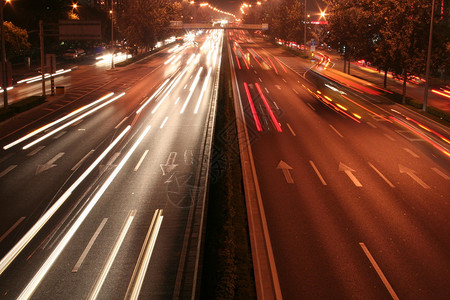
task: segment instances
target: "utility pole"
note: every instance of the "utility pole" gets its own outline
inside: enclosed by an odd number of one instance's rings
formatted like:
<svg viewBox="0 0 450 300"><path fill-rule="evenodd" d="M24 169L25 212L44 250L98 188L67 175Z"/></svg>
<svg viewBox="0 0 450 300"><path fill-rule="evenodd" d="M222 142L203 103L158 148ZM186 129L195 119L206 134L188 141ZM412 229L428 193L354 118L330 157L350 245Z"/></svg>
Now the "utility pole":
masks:
<svg viewBox="0 0 450 300"><path fill-rule="evenodd" d="M306 32L307 28L306 30L307 24L307 0L304 0L304 46L306 51Z"/></svg>
<svg viewBox="0 0 450 300"><path fill-rule="evenodd" d="M432 39L433 30L434 16L435 4L435 0L433 0L432 3L431 19L430 24L429 40L428 45L427 59L426 66L425 84L424 91L424 98L422 111L423 109L424 113L427 109L428 94L429 90L430 70L431 59Z"/></svg>
<svg viewBox="0 0 450 300"><path fill-rule="evenodd" d="M1 44L2 50L1 55L2 55L1 59L2 77L3 99L4 104L4 108L8 108L8 98L7 94L8 80L7 62L6 60L5 39L4 22L3 11L5 4L5 0L1 0L0 16L0 20L1 24L0 23L1 31Z"/></svg>
<svg viewBox="0 0 450 300"><path fill-rule="evenodd" d="M41 64L42 84L42 96L44 97L46 96L45 83L45 64L44 45L44 35L43 24L43 20L40 20L39 23L39 27L40 47Z"/></svg>
<svg viewBox="0 0 450 300"><path fill-rule="evenodd" d="M111 16L111 47L112 51L111 60L111 69L114 69L114 51L115 53L114 44L114 18L113 20L114 14L114 0L111 0L111 8L110 12Z"/></svg>

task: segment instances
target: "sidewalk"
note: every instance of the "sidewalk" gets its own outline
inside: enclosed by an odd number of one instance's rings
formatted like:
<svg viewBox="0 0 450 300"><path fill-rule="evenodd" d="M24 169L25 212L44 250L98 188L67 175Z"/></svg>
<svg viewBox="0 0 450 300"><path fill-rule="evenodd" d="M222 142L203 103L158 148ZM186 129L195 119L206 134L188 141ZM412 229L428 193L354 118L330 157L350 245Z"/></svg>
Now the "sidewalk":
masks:
<svg viewBox="0 0 450 300"><path fill-rule="evenodd" d="M384 80L384 72L378 72L377 70L363 66L355 62L351 62L350 75L370 82L374 84L378 87L383 88ZM430 87L428 94L428 100L427 105L432 106L446 112L450 112L450 99L437 95L431 91L433 87ZM406 92L407 96L418 102L423 103L424 97L424 84L417 84L407 83L407 90ZM402 95L403 86L402 88L402 81L395 79L388 75L386 89ZM345 74L343 72L343 60L339 55L328 53L324 53L332 59L331 62L335 64L332 68Z"/></svg>

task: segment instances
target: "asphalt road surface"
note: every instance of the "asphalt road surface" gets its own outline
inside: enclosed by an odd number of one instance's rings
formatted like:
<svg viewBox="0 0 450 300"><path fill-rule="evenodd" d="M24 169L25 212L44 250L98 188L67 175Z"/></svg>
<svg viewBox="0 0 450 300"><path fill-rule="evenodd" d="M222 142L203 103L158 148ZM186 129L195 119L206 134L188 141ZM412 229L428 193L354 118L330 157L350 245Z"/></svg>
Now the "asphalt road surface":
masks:
<svg viewBox="0 0 450 300"><path fill-rule="evenodd" d="M450 135L448 130L386 100L380 90L309 62L292 56L258 37L253 37L242 31L230 31L227 36L232 49L231 60L234 66L265 212L283 299L447 299L450 295L450 252L450 189Z"/></svg>
<svg viewBox="0 0 450 300"><path fill-rule="evenodd" d="M163 299L195 295L199 239L201 230L208 169L211 134L214 119L223 30L215 30L196 36L195 40L175 45L149 58L117 71L100 71L87 67L65 74L69 86L66 94L5 124L1 132L0 185L2 203L0 231L0 273L0 294L6 299L84 299L106 299L141 298ZM94 76L98 72L102 73L101 77Z"/></svg>

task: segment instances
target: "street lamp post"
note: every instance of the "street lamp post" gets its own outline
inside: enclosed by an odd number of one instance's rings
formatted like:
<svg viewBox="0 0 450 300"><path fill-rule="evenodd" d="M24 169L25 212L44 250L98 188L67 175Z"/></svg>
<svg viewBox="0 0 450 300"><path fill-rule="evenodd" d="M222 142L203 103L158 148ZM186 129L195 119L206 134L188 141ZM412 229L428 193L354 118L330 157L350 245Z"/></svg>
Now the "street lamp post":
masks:
<svg viewBox="0 0 450 300"><path fill-rule="evenodd" d="M435 4L435 0L433 0L432 3L431 19L430 24L429 40L428 45L427 59L426 66L425 84L424 91L424 98L422 111L423 109L424 113L427 109L427 105L429 85L429 78L431 59L432 38L433 31L434 15Z"/></svg>
<svg viewBox="0 0 450 300"><path fill-rule="evenodd" d="M304 0L304 46L306 51L306 35L307 37L306 33L307 19L307 4L306 0Z"/></svg>
<svg viewBox="0 0 450 300"><path fill-rule="evenodd" d="M114 69L115 65L114 67L114 22L113 18L114 12L114 0L111 0L111 8L110 12L111 16L111 51L112 49L111 58L111 69Z"/></svg>
<svg viewBox="0 0 450 300"><path fill-rule="evenodd" d="M1 0L0 16L1 38L1 44L2 50L1 55L2 81L3 94L4 108L7 108L8 104L7 88L8 86L8 77L6 56L5 41L4 20L3 12L5 4L11 0Z"/></svg>

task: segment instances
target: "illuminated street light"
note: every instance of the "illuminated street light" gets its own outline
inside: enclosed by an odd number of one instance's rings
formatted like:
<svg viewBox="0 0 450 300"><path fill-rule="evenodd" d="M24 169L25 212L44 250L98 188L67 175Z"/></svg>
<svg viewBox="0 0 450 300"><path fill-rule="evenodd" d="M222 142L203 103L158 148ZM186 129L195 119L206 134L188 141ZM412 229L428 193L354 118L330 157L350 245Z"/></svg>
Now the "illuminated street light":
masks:
<svg viewBox="0 0 450 300"><path fill-rule="evenodd" d="M6 56L5 41L4 20L3 13L4 7L6 4L11 2L11 0L7 0L5 1L1 0L0 15L0 19L1 25L0 23L1 30L0 28L1 34L1 44L2 50L1 55L2 55L1 59L2 75L2 82L3 94L4 108L7 108L8 104L7 88L8 86L8 77Z"/></svg>

